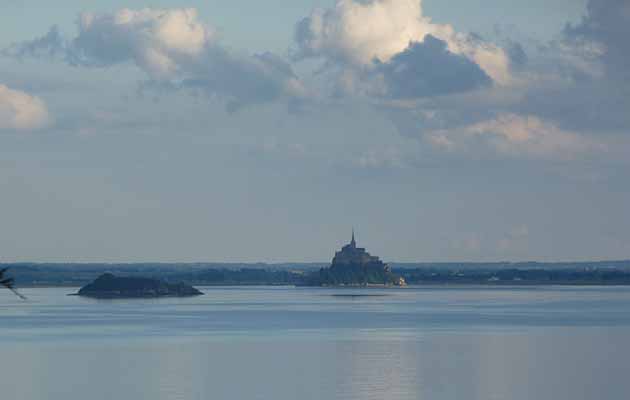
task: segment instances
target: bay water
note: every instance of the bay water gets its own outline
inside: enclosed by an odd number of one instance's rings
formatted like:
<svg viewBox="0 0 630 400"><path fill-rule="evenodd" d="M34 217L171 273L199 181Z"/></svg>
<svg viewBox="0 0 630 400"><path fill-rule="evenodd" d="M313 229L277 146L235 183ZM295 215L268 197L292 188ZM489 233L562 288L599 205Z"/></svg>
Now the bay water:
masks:
<svg viewBox="0 0 630 400"><path fill-rule="evenodd" d="M79 288L35 288L22 290L29 300L22 301L6 290L0 291L0 398L15 400L78 400L267 399L271 400L346 399L514 399L518 400L630 399L630 287L456 287L440 286L393 289L348 289L276 287L199 287L206 295L190 298L119 300L97 300L67 295Z"/></svg>

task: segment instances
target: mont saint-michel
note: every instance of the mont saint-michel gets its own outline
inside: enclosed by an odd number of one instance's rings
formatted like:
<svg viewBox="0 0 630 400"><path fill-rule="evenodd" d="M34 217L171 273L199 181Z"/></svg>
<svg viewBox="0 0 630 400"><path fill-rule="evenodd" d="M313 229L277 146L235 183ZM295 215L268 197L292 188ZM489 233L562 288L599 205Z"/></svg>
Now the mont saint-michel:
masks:
<svg viewBox="0 0 630 400"><path fill-rule="evenodd" d="M365 248L357 247L354 231L353 229L351 241L340 250L335 253L331 266L320 270L318 283L322 286L357 286L380 285L391 286L389 285L405 286L405 280L392 272L390 266L379 259L379 257L370 255Z"/></svg>

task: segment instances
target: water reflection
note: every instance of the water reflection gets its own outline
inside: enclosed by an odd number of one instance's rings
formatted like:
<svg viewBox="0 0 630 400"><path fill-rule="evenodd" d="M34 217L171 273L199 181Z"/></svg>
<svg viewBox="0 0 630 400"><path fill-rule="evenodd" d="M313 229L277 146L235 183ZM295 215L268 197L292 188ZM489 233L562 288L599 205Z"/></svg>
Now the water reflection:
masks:
<svg viewBox="0 0 630 400"><path fill-rule="evenodd" d="M422 377L418 372L417 355L417 346L398 340L381 340L376 332L357 332L353 340L337 342L335 346L335 393L339 398L354 399L419 399L417 388L422 385Z"/></svg>

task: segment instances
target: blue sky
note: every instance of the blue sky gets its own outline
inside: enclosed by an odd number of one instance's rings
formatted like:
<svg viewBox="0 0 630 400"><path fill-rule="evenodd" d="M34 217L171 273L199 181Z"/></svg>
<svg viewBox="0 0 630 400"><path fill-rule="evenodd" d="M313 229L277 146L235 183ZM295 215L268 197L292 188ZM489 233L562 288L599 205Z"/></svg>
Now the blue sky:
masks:
<svg viewBox="0 0 630 400"><path fill-rule="evenodd" d="M369 0L269 2L227 1L56 1L4 1L0 21L0 189L2 194L0 248L1 261L326 261L347 239L354 225L359 243L388 261L568 260L628 258L630 253L629 118L627 29L630 11L624 1L461 1Z"/></svg>

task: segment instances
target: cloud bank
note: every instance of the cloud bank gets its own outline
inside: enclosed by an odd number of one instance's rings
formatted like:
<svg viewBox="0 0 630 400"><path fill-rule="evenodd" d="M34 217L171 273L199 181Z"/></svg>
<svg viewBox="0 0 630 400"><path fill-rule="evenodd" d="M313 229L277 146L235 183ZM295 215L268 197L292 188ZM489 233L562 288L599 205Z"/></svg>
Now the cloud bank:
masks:
<svg viewBox="0 0 630 400"><path fill-rule="evenodd" d="M558 124L573 131L595 135L603 139L612 135L630 136L630 60L630 43L627 39L630 35L630 3L623 0L589 0L584 17L579 23L567 26L558 40L540 46L544 51L534 56L540 67L534 72L540 81L529 87L519 108L525 112L536 114L544 118L553 120Z"/></svg>
<svg viewBox="0 0 630 400"><path fill-rule="evenodd" d="M377 110L386 113L400 132L428 144L435 150L466 156L473 153L555 160L574 160L587 156L607 153L614 141L607 134L627 130L630 125L630 99L627 95L630 53L626 38L630 36L630 15L628 3L622 0L590 0L585 17L578 25L566 27L561 38L528 49L508 38L505 49L474 34L459 33L449 24L437 24L424 14L421 0L338 0L332 8L315 10L295 25L293 59L298 60L313 58L323 60L324 81L333 82L333 96L366 100Z"/></svg>
<svg viewBox="0 0 630 400"><path fill-rule="evenodd" d="M472 151L522 157L576 159L588 154L606 152L610 147L609 134L630 135L630 95L630 49L626 38L630 36L630 14L628 3L622 0L590 0L583 20L564 29L562 37L534 47L526 47L508 38L503 47L475 35L458 32L450 25L436 23L424 14L421 0L337 0L332 8L314 10L295 24L294 43L289 60L267 51L251 55L232 51L221 44L213 27L202 22L194 8L123 10L110 13L82 13L78 19L76 36L66 40L55 26L43 37L13 45L1 53L15 57L57 57L79 68L104 68L122 64L134 65L147 76L143 86L198 92L225 100L230 111L249 105L281 101L311 100L310 104L319 103L344 107L365 104L391 120L401 133L440 152L468 154ZM321 61L321 68L309 81L309 87L294 71L294 67L307 58Z"/></svg>
<svg viewBox="0 0 630 400"><path fill-rule="evenodd" d="M18 90L11 89L4 85L0 84L0 130L11 130L24 131L40 129L46 126L50 121L50 116L47 108L44 102L39 98Z"/></svg>
<svg viewBox="0 0 630 400"><path fill-rule="evenodd" d="M4 52L19 57L49 55L62 55L63 59L74 66L85 67L109 67L117 64L132 63L146 73L149 80L156 82L162 87L199 89L209 95L224 98L235 108L243 105L273 101L282 98L300 97L304 91L290 64L278 56L268 53L264 53L251 56L239 54L224 47L218 42L214 29L200 22L196 9L156 9L147 8L139 10L123 9L113 13L82 13L78 20L78 35L70 40L64 40L54 26L44 37L17 44Z"/></svg>

